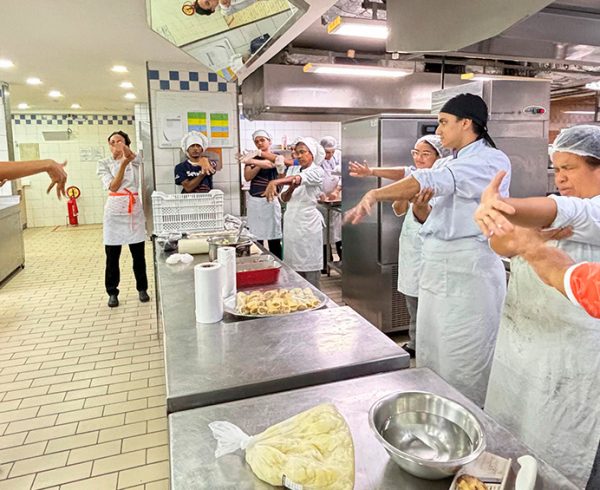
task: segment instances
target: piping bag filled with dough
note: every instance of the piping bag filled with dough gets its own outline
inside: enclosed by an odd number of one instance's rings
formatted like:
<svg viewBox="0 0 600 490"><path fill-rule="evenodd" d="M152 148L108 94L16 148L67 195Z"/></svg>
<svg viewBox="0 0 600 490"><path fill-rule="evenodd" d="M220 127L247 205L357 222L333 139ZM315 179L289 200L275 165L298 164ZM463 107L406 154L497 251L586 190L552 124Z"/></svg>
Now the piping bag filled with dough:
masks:
<svg viewBox="0 0 600 490"><path fill-rule="evenodd" d="M306 490L352 490L354 486L354 451L352 437L346 421L333 404L319 405L276 424L257 435L249 436L238 427L228 422L221 421L209 423L209 427L217 441L216 458L234 452L239 449L245 450L247 462L256 476L271 485Z"/></svg>

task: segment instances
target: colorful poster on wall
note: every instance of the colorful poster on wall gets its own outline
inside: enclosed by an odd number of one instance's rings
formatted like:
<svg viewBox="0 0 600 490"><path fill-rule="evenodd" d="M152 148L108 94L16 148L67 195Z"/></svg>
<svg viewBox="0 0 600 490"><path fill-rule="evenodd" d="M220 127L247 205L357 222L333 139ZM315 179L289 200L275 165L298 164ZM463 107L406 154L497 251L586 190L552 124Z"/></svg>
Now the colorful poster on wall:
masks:
<svg viewBox="0 0 600 490"><path fill-rule="evenodd" d="M207 122L207 116L206 112L187 112L188 131L197 131L209 136Z"/></svg>
<svg viewBox="0 0 600 490"><path fill-rule="evenodd" d="M230 117L228 113L210 113L210 136L211 146L226 147L232 146L231 142Z"/></svg>

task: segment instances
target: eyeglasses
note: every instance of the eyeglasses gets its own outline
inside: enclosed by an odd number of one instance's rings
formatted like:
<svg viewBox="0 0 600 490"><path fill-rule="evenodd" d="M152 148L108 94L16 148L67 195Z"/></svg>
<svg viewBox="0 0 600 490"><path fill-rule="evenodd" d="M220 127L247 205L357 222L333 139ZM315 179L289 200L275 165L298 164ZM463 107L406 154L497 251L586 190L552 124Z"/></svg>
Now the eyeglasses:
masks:
<svg viewBox="0 0 600 490"><path fill-rule="evenodd" d="M411 153L412 157L415 158L421 157L426 159L435 155L433 152L427 151L420 151L412 148Z"/></svg>

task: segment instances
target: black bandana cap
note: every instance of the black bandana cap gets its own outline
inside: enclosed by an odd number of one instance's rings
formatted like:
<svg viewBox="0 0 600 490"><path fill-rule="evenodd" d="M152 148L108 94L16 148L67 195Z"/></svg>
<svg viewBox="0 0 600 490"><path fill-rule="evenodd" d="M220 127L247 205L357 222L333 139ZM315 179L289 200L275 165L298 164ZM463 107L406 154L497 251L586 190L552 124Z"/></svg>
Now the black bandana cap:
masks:
<svg viewBox="0 0 600 490"><path fill-rule="evenodd" d="M445 103L440 112L451 114L461 118L467 118L472 120L487 131L488 107L482 98L476 95L468 93L463 94L460 94L452 98Z"/></svg>

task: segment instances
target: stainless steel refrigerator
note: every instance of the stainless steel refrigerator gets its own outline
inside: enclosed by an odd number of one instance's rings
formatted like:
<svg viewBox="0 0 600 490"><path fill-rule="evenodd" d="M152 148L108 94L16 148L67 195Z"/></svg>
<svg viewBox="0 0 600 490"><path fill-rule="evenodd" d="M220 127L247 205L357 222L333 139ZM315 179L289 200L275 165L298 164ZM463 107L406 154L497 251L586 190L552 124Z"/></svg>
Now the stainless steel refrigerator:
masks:
<svg viewBox="0 0 600 490"><path fill-rule="evenodd" d="M380 203L372 214L358 225L342 225L343 256L342 293L345 302L376 326L385 332L408 329L409 318L403 294L397 291L399 234L404 220L395 216L389 203ZM343 182L342 212L353 207L368 190L391 183L389 180L370 177L366 178L353 178L348 175L348 161L368 161L371 166L384 167L412 164L411 150L419 137L434 133L437 126L437 117L429 115L387 115L383 114L354 120L344 123L342 128Z"/></svg>

